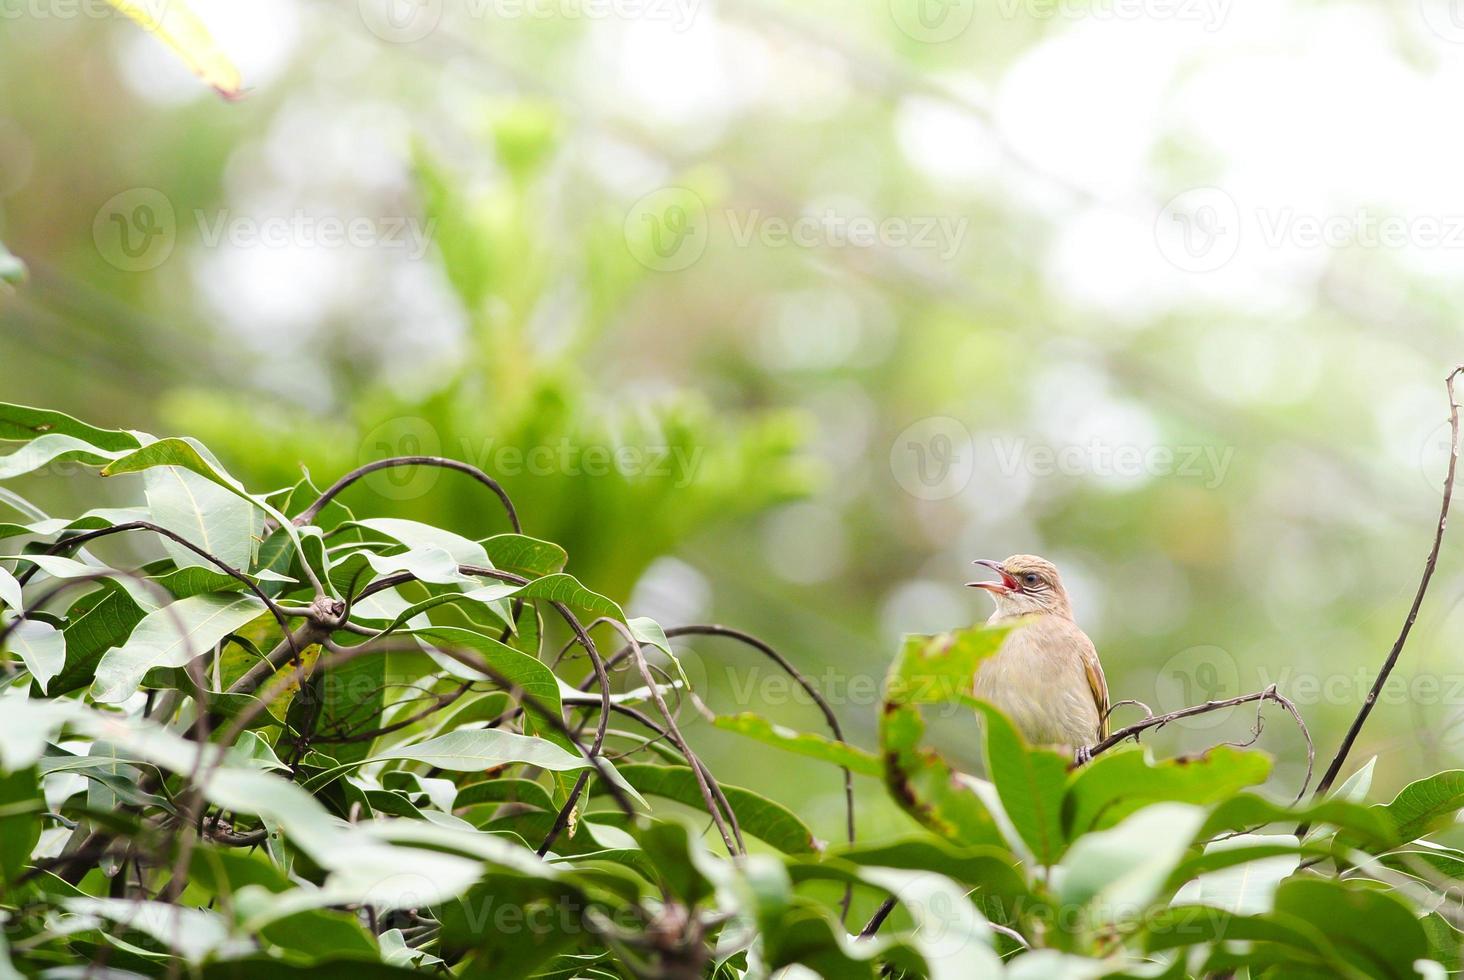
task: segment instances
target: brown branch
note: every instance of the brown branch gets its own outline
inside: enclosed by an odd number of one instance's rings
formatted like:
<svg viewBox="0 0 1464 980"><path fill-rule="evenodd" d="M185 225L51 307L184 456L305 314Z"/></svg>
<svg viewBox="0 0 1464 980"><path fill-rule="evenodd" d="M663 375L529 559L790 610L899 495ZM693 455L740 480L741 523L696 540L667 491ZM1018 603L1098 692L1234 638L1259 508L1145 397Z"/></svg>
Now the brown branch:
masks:
<svg viewBox="0 0 1464 980"><path fill-rule="evenodd" d="M1459 405L1456 401L1454 383L1457 376L1464 371L1464 364L1451 370L1445 381L1449 404L1451 440L1449 461L1443 487L1443 496L1432 545L1415 596L1403 625L1373 685L1313 794L1318 799L1331 788L1387 680L1398 660L1416 619L1436 567L1447 522L1459 455Z"/></svg>
<svg viewBox="0 0 1464 980"><path fill-rule="evenodd" d="M432 703L403 719L372 730L345 734L335 737L317 735L313 741L323 744L357 743L374 739L403 729L451 705L471 688L473 681L464 681L458 687L451 691L431 696Z"/></svg>
<svg viewBox="0 0 1464 980"><path fill-rule="evenodd" d="M286 611L260 588L249 576L213 554L176 533L149 521L133 521L85 532L60 540L46 549L42 554L55 555L72 550L92 540L113 534L133 530L147 530L167 538L203 558L226 574L240 582L252 593L266 605L286 636L290 636ZM16 578L23 586L41 567L32 562L32 567ZM294 653L298 659L298 649Z"/></svg>
<svg viewBox="0 0 1464 980"><path fill-rule="evenodd" d="M1309 731L1299 711L1291 700L1278 692L1274 683L1263 690L1227 699L1210 701L1159 715L1153 715L1112 733L1088 750L1089 759L1093 758L1130 738L1137 742L1145 731L1159 728L1178 720L1250 703L1274 702L1288 712L1296 722L1307 743L1308 749L1308 761L1307 770L1298 799L1304 794L1312 776L1314 757L1314 744ZM1259 732L1259 714L1257 725L1253 731Z"/></svg>
<svg viewBox="0 0 1464 980"><path fill-rule="evenodd" d="M491 490L503 504L515 533L523 533L514 505L502 485L478 468L464 462L436 456L400 456L371 462L351 471L340 478L292 521L297 527L312 523L326 505L351 484L376 471L400 466L417 465L435 466L467 474Z"/></svg>
<svg viewBox="0 0 1464 980"><path fill-rule="evenodd" d="M814 684L775 648L753 635L740 630L715 624L697 624L671 628L665 631L667 638L697 635L729 638L754 649L773 661L801 687L818 706L835 740L847 744L842 728L831 706ZM850 844L856 842L856 831L853 774L847 767L840 767L843 773L847 837ZM841 918L847 920L853 896L852 885L846 887L841 904Z"/></svg>
<svg viewBox="0 0 1464 980"><path fill-rule="evenodd" d="M666 730L680 754L687 760L707 808L730 854L746 854L745 844L730 808L727 815L731 823L721 815L718 800L720 789L715 793L712 788L716 781L693 753L681 732L672 713L661 694L657 682L648 665L639 642L627 626L615 620L607 619L606 623L619 633L632 650L631 656L648 690L652 701L666 722Z"/></svg>
<svg viewBox="0 0 1464 980"><path fill-rule="evenodd" d="M1277 691L1273 684L1261 691L1222 700L1214 700L1159 715L1152 715L1134 724L1114 732L1088 750L1088 758L1091 759L1130 738L1136 741L1146 731L1160 728L1174 721L1250 703L1257 703L1258 707L1268 701L1278 704L1293 717L1307 743L1307 769L1302 786L1295 799L1299 801L1312 777L1314 758L1314 742L1300 713L1293 702ZM876 934L897 902L893 897L880 906L861 931L858 938L865 939ZM1261 725L1260 713L1253 731L1258 738Z"/></svg>

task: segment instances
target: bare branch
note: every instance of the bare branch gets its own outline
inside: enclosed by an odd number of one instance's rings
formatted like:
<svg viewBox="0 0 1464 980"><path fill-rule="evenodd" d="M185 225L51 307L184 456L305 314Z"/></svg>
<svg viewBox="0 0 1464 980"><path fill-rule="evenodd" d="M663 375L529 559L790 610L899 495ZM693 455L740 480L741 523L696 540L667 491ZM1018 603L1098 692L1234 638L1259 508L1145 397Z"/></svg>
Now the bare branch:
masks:
<svg viewBox="0 0 1464 980"><path fill-rule="evenodd" d="M1262 703L1268 701L1278 704L1292 716L1306 740L1308 751L1307 772L1297 799L1303 795L1310 782L1314 759L1314 744L1308 728L1294 703L1277 691L1277 685L1273 684L1261 691L1222 700L1213 700L1160 715L1152 715L1134 724L1116 731L1089 749L1089 757L1093 758L1130 738L1136 741L1146 731L1160 728L1174 721L1250 703ZM1260 726L1258 713L1257 732Z"/></svg>
<svg viewBox="0 0 1464 980"><path fill-rule="evenodd" d="M297 527L312 523L326 505L345 489L365 476L383 469L413 465L435 466L467 474L491 490L503 504L515 533L523 533L516 511L508 494L498 482L478 468L464 462L436 456L400 456L371 462L351 471L340 478L292 521Z"/></svg>
<svg viewBox="0 0 1464 980"><path fill-rule="evenodd" d="M1314 797L1321 797L1331 788L1342 768L1383 687L1396 664L1416 619L1436 567L1446 526L1454 485L1459 454L1459 407L1455 395L1454 380L1464 369L1464 365L1458 365L1450 372L1445 381L1449 404L1451 440L1449 461L1443 487L1443 495L1433 541L1414 599L1398 636L1361 707L1314 792Z"/></svg>
<svg viewBox="0 0 1464 980"><path fill-rule="evenodd" d="M731 854L747 853L735 816L729 806L726 821L722 817L718 800L720 790L713 792L712 787L715 782L710 773L692 752L660 692L659 686L646 661L640 643L626 625L607 618L606 623L620 633L631 649L631 656L649 692L651 699L666 722L666 729L681 755L687 759L710 814ZM732 823L729 831L728 820Z"/></svg>

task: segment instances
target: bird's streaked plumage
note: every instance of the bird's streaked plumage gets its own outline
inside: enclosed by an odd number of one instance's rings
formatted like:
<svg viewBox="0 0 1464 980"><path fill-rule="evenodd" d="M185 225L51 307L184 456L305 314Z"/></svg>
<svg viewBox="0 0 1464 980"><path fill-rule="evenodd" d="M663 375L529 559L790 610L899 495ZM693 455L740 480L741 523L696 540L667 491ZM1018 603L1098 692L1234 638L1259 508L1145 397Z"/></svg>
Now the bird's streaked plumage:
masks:
<svg viewBox="0 0 1464 980"><path fill-rule="evenodd" d="M1084 758L1086 749L1108 735L1109 698L1103 671L1092 642L1073 620L1071 607L1055 566L1038 556L1015 555L1003 561L978 560L1001 576L998 581L968 583L990 592L997 606L988 623L1017 623L996 654L980 665L975 680L975 694L1005 712L1031 744L1075 749Z"/></svg>

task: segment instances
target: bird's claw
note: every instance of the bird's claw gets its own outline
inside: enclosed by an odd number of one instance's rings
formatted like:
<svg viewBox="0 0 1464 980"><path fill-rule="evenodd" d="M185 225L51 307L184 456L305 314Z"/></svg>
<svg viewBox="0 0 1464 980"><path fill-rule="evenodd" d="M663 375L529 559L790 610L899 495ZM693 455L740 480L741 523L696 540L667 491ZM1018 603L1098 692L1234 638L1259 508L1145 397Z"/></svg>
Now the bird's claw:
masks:
<svg viewBox="0 0 1464 980"><path fill-rule="evenodd" d="M1091 748L1087 746L1080 746L1075 749L1073 768L1081 767L1091 761L1092 757Z"/></svg>

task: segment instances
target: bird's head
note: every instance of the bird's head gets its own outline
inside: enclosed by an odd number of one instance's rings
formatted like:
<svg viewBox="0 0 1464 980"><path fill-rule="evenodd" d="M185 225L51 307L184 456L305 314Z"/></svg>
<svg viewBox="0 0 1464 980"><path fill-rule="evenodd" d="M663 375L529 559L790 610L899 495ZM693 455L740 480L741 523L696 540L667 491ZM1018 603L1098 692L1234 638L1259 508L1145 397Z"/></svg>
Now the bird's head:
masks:
<svg viewBox="0 0 1464 980"><path fill-rule="evenodd" d="M969 587L984 589L991 594L996 604L998 614L1002 618L1038 614L1053 614L1071 618L1071 607L1056 567L1049 561L1033 555L1014 555L1002 561L982 559L973 562L993 570L1000 576L998 581L967 582Z"/></svg>

